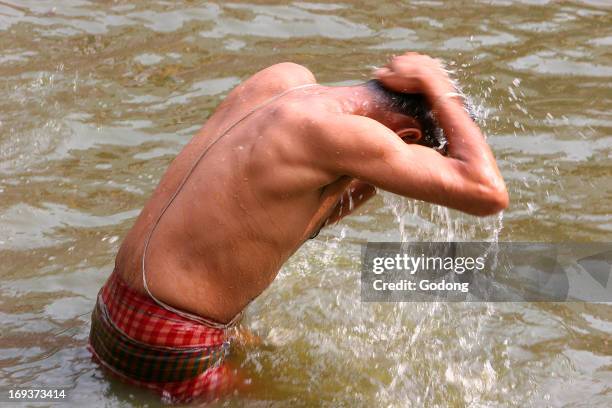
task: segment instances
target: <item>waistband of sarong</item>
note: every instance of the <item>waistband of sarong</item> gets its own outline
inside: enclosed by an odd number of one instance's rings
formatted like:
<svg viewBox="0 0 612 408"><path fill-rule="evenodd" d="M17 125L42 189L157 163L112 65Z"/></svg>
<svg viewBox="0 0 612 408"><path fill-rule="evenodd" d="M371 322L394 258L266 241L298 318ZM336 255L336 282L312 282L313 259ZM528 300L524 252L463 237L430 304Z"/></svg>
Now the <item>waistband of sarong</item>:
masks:
<svg viewBox="0 0 612 408"><path fill-rule="evenodd" d="M113 272L107 282L101 290L98 296L98 303L103 304L111 321L117 329L133 340L152 346L171 347L205 347L218 346L228 340L228 329L214 328L184 317L160 306L148 296L138 292L129 286L117 272Z"/></svg>
<svg viewBox="0 0 612 408"><path fill-rule="evenodd" d="M153 341L149 343L144 343L129 336L113 322L109 309L101 294L93 311L90 335L90 346L98 359L108 368L118 374L137 381L151 383L185 381L196 377L213 367L218 367L223 361L228 353L229 343L225 342L209 346L196 345L188 346L182 344L175 346L170 346L167 341L155 341L160 336L167 338L168 328L162 324L163 320L158 319L151 329L150 337ZM169 326L174 326L176 322L171 322ZM165 345L157 345L153 343L160 343Z"/></svg>

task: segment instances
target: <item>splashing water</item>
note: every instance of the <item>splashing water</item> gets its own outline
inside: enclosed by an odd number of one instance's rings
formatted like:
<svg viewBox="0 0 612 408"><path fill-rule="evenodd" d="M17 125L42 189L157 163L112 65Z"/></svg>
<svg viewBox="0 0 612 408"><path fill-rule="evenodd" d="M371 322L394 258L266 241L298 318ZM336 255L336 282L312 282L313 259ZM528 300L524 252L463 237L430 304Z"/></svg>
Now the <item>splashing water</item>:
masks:
<svg viewBox="0 0 612 408"><path fill-rule="evenodd" d="M405 345L411 352L401 358L408 362L395 365L391 381L379 390L378 395L382 401L394 401L398 394L415 404L438 399L445 402L456 401L467 405L478 400L479 395L494 392L497 386L497 373L489 355L468 358L481 348L483 330L494 312L494 307L488 304L452 304L433 302L429 303L397 303L392 306L392 315L396 317L384 329L401 337L403 333L407 341ZM496 244L503 226L503 212L496 217L480 218L456 212L444 207L406 199L386 192L383 198L385 204L394 215L399 231L401 242L420 241L443 242L480 240ZM433 375L424 377L420 384L410 377L411 362L421 360L420 356L427 343L435 343L435 337L438 332L456 325L458 319L468 314L471 328L456 326L453 335L456 339L454 349L429 349L438 362L429 367L427 362L421 361L421 368L434 373L443 372L443 380L457 390L457 396L451 391L439 390L439 378ZM483 104L474 104L471 97L466 96L466 107L473 118L485 129L488 111ZM411 330L405 331L405 322L416 315L417 319L412 321Z"/></svg>

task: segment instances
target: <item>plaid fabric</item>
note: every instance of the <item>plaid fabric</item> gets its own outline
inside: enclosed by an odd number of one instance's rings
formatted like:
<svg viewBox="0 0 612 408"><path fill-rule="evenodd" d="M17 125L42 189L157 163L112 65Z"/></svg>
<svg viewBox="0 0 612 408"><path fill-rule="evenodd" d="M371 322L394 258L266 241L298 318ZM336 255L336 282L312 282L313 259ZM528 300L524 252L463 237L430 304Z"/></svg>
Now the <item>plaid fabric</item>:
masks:
<svg viewBox="0 0 612 408"><path fill-rule="evenodd" d="M100 292L92 317L89 348L95 357L105 368L131 383L153 389L162 393L165 399L176 402L190 400L201 395L212 395L227 387L229 370L223 363L229 347L224 330L208 327L170 312L157 305L152 299L131 289L117 274L113 273L107 283Z"/></svg>

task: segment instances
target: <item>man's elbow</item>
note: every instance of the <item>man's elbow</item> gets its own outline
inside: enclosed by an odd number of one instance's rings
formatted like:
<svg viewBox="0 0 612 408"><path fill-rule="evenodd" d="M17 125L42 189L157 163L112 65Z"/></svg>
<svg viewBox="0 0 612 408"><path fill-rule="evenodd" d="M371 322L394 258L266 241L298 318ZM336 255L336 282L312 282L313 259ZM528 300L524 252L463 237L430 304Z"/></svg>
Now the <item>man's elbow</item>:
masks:
<svg viewBox="0 0 612 408"><path fill-rule="evenodd" d="M509 196L506 188L503 182L501 186L489 186L482 188L479 200L479 205L477 205L473 215L482 216L488 216L496 214L507 208L509 204Z"/></svg>
<svg viewBox="0 0 612 408"><path fill-rule="evenodd" d="M464 183L459 185L464 186L460 190L464 192L463 202L466 208L461 210L469 214L482 217L496 214L507 208L509 204L509 197L507 189L503 179L498 173L490 168L475 168L467 166L462 162L454 162L460 164L458 173L462 175Z"/></svg>
<svg viewBox="0 0 612 408"><path fill-rule="evenodd" d="M489 215L496 214L504 210L508 207L509 203L509 195L505 187L493 193L492 193L488 201L488 205Z"/></svg>

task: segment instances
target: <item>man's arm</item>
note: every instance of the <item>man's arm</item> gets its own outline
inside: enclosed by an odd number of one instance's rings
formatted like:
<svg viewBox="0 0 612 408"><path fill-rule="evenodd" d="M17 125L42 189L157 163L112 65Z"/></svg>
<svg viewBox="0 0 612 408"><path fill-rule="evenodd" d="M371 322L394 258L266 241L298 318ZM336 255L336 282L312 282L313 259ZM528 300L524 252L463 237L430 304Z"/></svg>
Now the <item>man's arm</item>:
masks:
<svg viewBox="0 0 612 408"><path fill-rule="evenodd" d="M410 52L401 56L393 58L388 65L376 71L376 76L386 87L397 92L412 93L421 93L426 97L438 123L442 128L448 141L448 150L449 156L466 163L475 164L480 162L484 177L501 182L501 187L505 190L502 179L497 168L494 157L479 128L469 116L466 111L461 99L457 99L458 95L454 86L439 61L428 56Z"/></svg>
<svg viewBox="0 0 612 408"><path fill-rule="evenodd" d="M339 115L321 118L320 130L323 137L320 154L328 171L350 176L397 194L457 209L470 214L482 216L495 214L508 206L508 195L494 158L480 131L467 114L460 103L445 95L453 89L448 77L435 60L416 54L410 54L394 59L388 68L378 75L385 85L397 91L423 93L427 96L447 137L448 145L448 156L444 156L433 150L422 146L405 144L397 135L380 123L366 117L350 115Z"/></svg>

